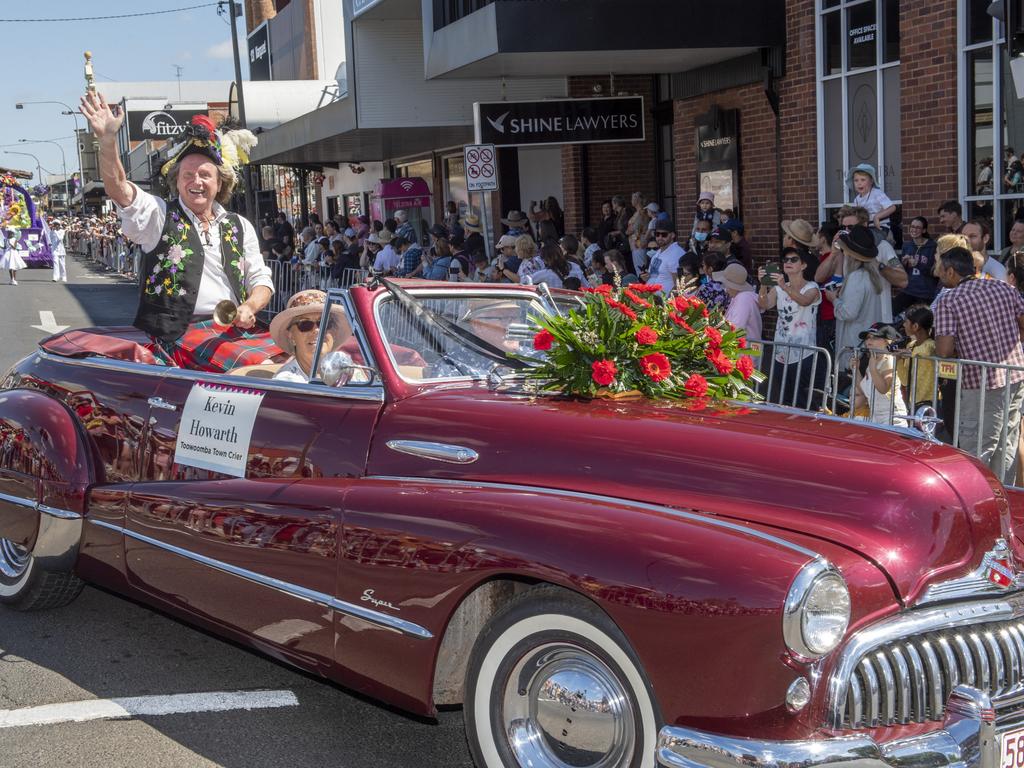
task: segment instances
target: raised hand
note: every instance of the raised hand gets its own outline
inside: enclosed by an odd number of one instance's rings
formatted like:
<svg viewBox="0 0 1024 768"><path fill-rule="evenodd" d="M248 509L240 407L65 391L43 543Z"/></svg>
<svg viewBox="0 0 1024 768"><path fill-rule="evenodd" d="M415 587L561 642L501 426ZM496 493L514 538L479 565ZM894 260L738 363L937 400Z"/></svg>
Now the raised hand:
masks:
<svg viewBox="0 0 1024 768"><path fill-rule="evenodd" d="M124 121L126 115L118 108L109 106L101 94L94 92L89 92L80 99L81 111L88 121L92 131L98 140L102 140L106 137L112 138L116 135Z"/></svg>

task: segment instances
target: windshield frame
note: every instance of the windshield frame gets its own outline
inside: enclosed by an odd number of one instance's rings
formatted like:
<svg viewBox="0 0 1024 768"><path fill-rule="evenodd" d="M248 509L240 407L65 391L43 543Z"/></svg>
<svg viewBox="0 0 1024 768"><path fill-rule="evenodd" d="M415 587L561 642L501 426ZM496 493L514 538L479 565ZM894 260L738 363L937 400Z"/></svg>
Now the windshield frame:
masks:
<svg viewBox="0 0 1024 768"><path fill-rule="evenodd" d="M435 297L501 299L520 301L527 300L537 305L544 311L548 310L547 303L543 296L534 291L506 287L494 289L481 284L479 288L471 288L419 287L409 290L401 286L397 286L415 300ZM372 306L372 316L378 334L387 353L387 359L396 376L404 383L415 386L463 382L486 381L488 377L485 373L441 377L425 379L410 378L402 374L401 369L393 353L387 336L384 331L380 308L384 302L399 300L383 286L374 298ZM460 338L452 334L461 343L466 343ZM446 328L444 333L450 333Z"/></svg>

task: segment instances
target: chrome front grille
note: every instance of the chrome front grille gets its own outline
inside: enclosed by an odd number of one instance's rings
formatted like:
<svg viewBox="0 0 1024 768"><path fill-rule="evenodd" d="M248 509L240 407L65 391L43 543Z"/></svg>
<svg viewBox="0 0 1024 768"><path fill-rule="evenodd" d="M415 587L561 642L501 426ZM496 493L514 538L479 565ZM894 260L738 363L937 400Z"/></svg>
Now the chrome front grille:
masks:
<svg viewBox="0 0 1024 768"><path fill-rule="evenodd" d="M853 642L854 657L848 654L837 667L836 693L845 692L839 725L844 728L863 728L943 719L947 699L955 685L967 684L997 696L1024 681L1024 622L1019 606L977 606L1012 618L994 621L980 620L975 607L968 608L970 615L963 621L963 609L948 610L938 616L950 618L946 626L890 639L879 633L880 642L869 642L860 654ZM913 619L905 622L912 627Z"/></svg>

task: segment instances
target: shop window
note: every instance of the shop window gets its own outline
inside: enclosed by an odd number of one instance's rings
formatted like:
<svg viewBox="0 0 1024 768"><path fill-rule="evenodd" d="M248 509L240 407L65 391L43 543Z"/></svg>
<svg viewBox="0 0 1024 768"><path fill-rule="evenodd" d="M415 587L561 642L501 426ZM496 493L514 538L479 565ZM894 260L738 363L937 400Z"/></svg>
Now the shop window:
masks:
<svg viewBox="0 0 1024 768"><path fill-rule="evenodd" d="M847 183L849 169L861 163L868 163L876 168L882 189L896 202L901 198L900 83L899 51L900 45L899 0L819 0L818 48L821 59L818 85L821 107L818 118L819 144L823 149L819 156L821 213L850 201L856 194Z"/></svg>
<svg viewBox="0 0 1024 768"><path fill-rule="evenodd" d="M997 251L1008 244L1008 235L1016 216L1024 214L1024 169L1019 158L1024 147L1024 102L1017 98L1009 65L1002 22L995 22L987 12L990 3L976 0L959 0L959 16L964 44L960 59L961 80L959 111L966 117L961 135L960 160L960 187L966 214L991 219L993 235L991 247Z"/></svg>
<svg viewBox="0 0 1024 768"><path fill-rule="evenodd" d="M465 214L471 208L467 187L464 156L460 154L443 158L445 202L453 199L459 207L460 216Z"/></svg>

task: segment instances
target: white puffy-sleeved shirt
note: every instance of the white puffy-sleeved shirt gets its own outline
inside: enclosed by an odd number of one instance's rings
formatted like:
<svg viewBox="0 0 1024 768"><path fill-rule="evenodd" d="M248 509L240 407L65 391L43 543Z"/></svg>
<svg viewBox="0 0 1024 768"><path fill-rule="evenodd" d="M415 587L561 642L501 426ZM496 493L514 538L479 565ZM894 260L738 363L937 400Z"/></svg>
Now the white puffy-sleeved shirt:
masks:
<svg viewBox="0 0 1024 768"><path fill-rule="evenodd" d="M208 239L203 233L200 220L187 206L181 205L198 233L204 249L204 266L195 307L193 311L196 315L211 314L219 301L229 298L238 303L241 298L235 295L223 266L220 225L228 212L216 201L213 207L213 218ZM132 185L135 193L134 202L124 207L117 206L123 233L146 252L152 251L158 244L163 234L167 211L167 202ZM239 216L242 228L243 260L242 271L247 292L251 294L254 288L261 285L274 290L271 270L264 262L259 247L259 241L254 227L246 218Z"/></svg>

